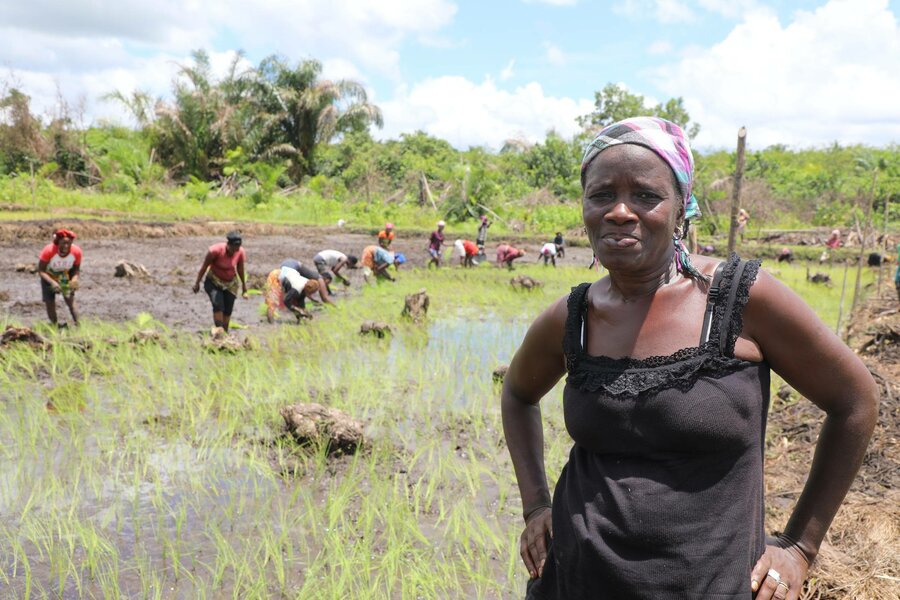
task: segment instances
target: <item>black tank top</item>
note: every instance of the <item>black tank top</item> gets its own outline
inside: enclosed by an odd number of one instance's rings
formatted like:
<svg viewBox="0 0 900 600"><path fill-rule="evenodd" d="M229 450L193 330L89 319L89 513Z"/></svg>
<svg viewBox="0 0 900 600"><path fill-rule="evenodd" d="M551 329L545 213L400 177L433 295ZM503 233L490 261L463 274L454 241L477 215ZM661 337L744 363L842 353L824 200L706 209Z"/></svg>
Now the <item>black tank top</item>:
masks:
<svg viewBox="0 0 900 600"><path fill-rule="evenodd" d="M564 344L568 375L563 396L565 424L575 444L555 488L552 515L554 536L542 579L529 582L527 598L604 599L751 599L750 570L765 548L763 517L763 452L770 379L768 365L734 358L734 346L742 327L742 313L760 262L742 262L733 254L722 273L719 295L714 300L709 340L667 356L638 359L589 356L583 348L582 331L588 284L579 285L570 293Z"/></svg>

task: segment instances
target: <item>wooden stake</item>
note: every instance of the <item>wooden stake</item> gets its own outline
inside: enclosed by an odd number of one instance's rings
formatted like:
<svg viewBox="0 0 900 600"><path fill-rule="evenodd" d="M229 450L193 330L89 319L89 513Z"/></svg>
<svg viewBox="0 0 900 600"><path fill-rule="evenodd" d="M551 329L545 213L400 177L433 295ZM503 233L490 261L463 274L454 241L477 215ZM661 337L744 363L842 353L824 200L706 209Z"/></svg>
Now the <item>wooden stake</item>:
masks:
<svg viewBox="0 0 900 600"><path fill-rule="evenodd" d="M729 231L728 246L728 255L735 251L736 239L738 224L738 216L740 208L740 197L745 159L745 145L747 132L745 127L741 127L738 133L738 138L734 179L732 203L731 210L731 219Z"/></svg>
<svg viewBox="0 0 900 600"><path fill-rule="evenodd" d="M862 272L867 239L872 229L872 204L874 197L875 186L877 181L878 170L873 168L873 174L870 193L867 199L864 214L864 222L865 228L860 234L860 250L858 256L858 263L855 283L853 300L851 306L851 313L855 313L859 299L861 288L861 274Z"/></svg>
<svg viewBox="0 0 900 600"><path fill-rule="evenodd" d="M844 263L844 270L842 288L839 306L839 312L835 332L840 338L840 331L843 313L847 282L847 278L849 262L845 260Z"/></svg>

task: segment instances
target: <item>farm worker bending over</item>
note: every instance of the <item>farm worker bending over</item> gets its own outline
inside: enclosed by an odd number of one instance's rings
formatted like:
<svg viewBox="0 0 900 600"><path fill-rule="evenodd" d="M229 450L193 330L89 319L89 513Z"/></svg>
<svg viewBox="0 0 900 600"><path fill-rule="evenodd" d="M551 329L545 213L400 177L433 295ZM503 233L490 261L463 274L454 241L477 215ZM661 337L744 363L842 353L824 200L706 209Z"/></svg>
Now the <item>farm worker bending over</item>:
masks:
<svg viewBox="0 0 900 600"><path fill-rule="evenodd" d="M378 233L378 242L381 247L388 249L394 239L394 226L391 222L387 222L384 229Z"/></svg>
<svg viewBox="0 0 900 600"><path fill-rule="evenodd" d="M556 232L553 242L556 246L557 252L559 258L564 258L565 252L565 244L562 232Z"/></svg>
<svg viewBox="0 0 900 600"><path fill-rule="evenodd" d="M515 259L523 257L525 255L525 251L506 244L500 244L497 248L496 252L497 260L497 268L505 266L512 271L513 268L513 262Z"/></svg>
<svg viewBox="0 0 900 600"><path fill-rule="evenodd" d="M444 232L445 222L442 220L437 222L437 229L431 233L428 250L430 257L428 266L434 265L436 267L440 268L442 259L441 250L444 241Z"/></svg>
<svg viewBox="0 0 900 600"><path fill-rule="evenodd" d="M373 275L377 278L385 278L391 281L396 281L387 271L389 267L397 262L393 253L388 251L381 247L372 245L365 248L362 254L360 261L362 263L364 276L367 282Z"/></svg>
<svg viewBox="0 0 900 600"><path fill-rule="evenodd" d="M540 252L540 257L543 258L544 263L545 267L548 263L548 262L552 262L553 266L556 267L556 262L557 250L556 245L552 242L548 242L543 245Z"/></svg>
<svg viewBox="0 0 900 600"><path fill-rule="evenodd" d="M478 246L474 243L468 240L461 240L457 239L454 243L455 250L459 258L460 266L468 268L474 266L474 258L479 252Z"/></svg>
<svg viewBox="0 0 900 600"><path fill-rule="evenodd" d="M318 292L320 300L325 304L335 305L328 292L328 285L332 280L331 275L321 275L315 270L303 265L300 261L293 259L287 259L280 264L282 268L286 267L295 270L306 279L316 281L318 285Z"/></svg>
<svg viewBox="0 0 900 600"><path fill-rule="evenodd" d="M206 276L203 287L211 302L213 310L214 324L228 331L231 316L240 283L243 298L248 298L245 273L246 254L242 246L242 235L235 230L226 235L226 242L210 246L197 276L193 289L194 293L199 292L201 279Z"/></svg>
<svg viewBox="0 0 900 600"><path fill-rule="evenodd" d="M73 244L76 234L66 229L59 229L53 234L52 242L44 247L39 255L38 272L40 279L42 297L50 322L64 328L66 324L58 325L55 295L60 294L68 307L74 323L79 324L74 295L78 285L78 279L82 258L82 251L80 247Z"/></svg>
<svg viewBox="0 0 900 600"><path fill-rule="evenodd" d="M279 271L278 279L283 293L283 304L296 315L298 320L302 317L311 318L305 307L305 301L308 297L313 302L312 293L321 292L319 280L309 279L300 274L297 270L283 264Z"/></svg>
<svg viewBox="0 0 900 600"><path fill-rule="evenodd" d="M344 285L349 286L351 281L339 273L344 267L355 269L358 261L356 256L348 256L336 250L323 250L316 254L313 259L314 264L319 274L324 278L331 280L335 278L339 279Z"/></svg>

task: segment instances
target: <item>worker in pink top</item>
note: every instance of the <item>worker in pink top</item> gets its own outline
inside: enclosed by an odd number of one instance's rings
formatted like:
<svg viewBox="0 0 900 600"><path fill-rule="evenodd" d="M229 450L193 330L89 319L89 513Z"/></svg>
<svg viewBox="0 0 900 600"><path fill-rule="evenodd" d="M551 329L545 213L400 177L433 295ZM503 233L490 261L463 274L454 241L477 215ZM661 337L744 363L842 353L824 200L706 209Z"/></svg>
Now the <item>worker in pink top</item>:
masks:
<svg viewBox="0 0 900 600"><path fill-rule="evenodd" d="M248 296L246 283L245 268L246 253L242 247L242 238L239 232L233 231L227 234L225 243L218 243L211 246L198 273L193 289L194 293L199 292L201 279L206 276L203 286L211 301L215 326L228 330L234 303L238 293L238 284L242 286L242 296L245 300Z"/></svg>
<svg viewBox="0 0 900 600"><path fill-rule="evenodd" d="M51 323L62 329L68 325L58 323L55 295L60 294L68 307L74 323L78 325L78 317L74 298L75 291L78 287L78 280L82 258L82 251L80 247L73 244L76 234L68 229L60 229L53 233L52 242L44 247L39 255L38 272L40 279L42 299L45 304L48 317Z"/></svg>
<svg viewBox="0 0 900 600"><path fill-rule="evenodd" d="M508 244L500 244L496 250L497 259L496 260L497 267L501 267L505 266L512 271L513 267L513 261L524 256L526 251L514 247Z"/></svg>

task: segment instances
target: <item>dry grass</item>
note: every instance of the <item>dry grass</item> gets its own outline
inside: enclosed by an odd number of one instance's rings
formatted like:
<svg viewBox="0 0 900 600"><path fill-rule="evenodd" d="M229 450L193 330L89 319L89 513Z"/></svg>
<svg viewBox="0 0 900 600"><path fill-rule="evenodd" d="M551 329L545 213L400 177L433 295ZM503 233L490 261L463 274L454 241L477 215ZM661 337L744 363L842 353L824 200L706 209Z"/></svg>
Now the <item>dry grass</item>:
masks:
<svg viewBox="0 0 900 600"><path fill-rule="evenodd" d="M879 383L882 391L879 420L860 472L832 525L801 596L801 600L900 600L900 442L900 349L894 345L880 348L862 356ZM769 522L775 528L784 525L802 487L823 415L808 401L792 397L785 399L775 398L772 407L766 461ZM880 315L878 322L882 325L900 326L900 313L885 314L885 306L897 300L891 289L880 297L873 297L858 314L852 329L863 335L874 315ZM850 343L856 347L858 339Z"/></svg>

